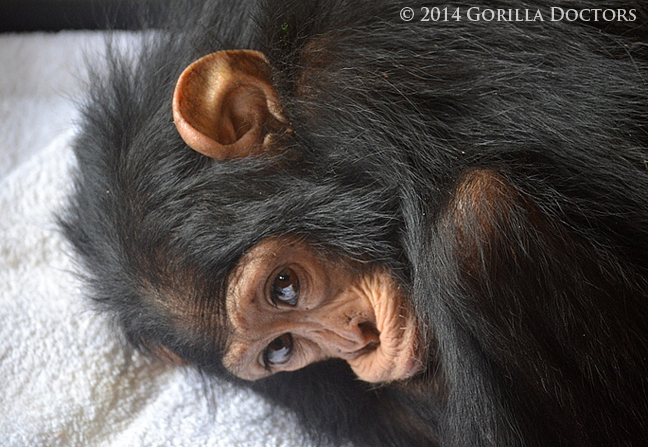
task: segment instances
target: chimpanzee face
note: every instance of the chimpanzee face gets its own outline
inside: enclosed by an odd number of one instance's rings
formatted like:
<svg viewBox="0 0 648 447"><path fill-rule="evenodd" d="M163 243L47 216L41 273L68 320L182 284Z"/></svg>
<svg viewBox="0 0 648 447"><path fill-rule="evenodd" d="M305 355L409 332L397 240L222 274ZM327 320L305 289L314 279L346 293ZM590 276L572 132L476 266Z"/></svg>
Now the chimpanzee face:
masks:
<svg viewBox="0 0 648 447"><path fill-rule="evenodd" d="M371 382L380 382L404 379L419 371L423 363L416 323L410 305L393 277L385 270L363 269L358 270L343 263L333 263L314 254L305 243L282 238L272 238L260 242L246 254L230 277L226 306L233 330L224 359L225 366L236 375L244 379L255 380L277 371L295 370L314 362L329 358L345 359L360 379Z"/></svg>

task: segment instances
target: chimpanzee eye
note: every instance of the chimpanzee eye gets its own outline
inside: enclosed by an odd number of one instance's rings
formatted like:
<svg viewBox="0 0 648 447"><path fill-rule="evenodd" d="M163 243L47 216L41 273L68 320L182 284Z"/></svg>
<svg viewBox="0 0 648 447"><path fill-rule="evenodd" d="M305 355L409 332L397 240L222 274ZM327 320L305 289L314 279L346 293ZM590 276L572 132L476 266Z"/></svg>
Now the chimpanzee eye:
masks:
<svg viewBox="0 0 648 447"><path fill-rule="evenodd" d="M299 294L299 281L297 276L292 269L286 268L279 273L275 278L271 288L270 297L271 301L275 306L279 303L296 306Z"/></svg>
<svg viewBox="0 0 648 447"><path fill-rule="evenodd" d="M268 369L272 366L285 364L289 360L293 350L293 339L289 332L278 337L271 342L263 352L263 360L264 366Z"/></svg>

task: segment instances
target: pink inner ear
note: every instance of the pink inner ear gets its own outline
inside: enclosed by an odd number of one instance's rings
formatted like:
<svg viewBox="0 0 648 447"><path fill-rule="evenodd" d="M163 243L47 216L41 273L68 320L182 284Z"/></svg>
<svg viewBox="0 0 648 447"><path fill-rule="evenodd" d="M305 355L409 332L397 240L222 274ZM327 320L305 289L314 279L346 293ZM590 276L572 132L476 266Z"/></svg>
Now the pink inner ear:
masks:
<svg viewBox="0 0 648 447"><path fill-rule="evenodd" d="M260 116L264 109L264 104L265 98L262 92L257 88L253 86L240 86L229 92L224 100L220 115L217 119L219 122L220 133L216 141L222 144L234 144L241 140L249 133L258 133L259 129L259 121L264 120L264 116Z"/></svg>
<svg viewBox="0 0 648 447"><path fill-rule="evenodd" d="M173 115L176 126L183 140L193 149L212 158L220 160L248 156L262 147L266 135L263 129L279 129L278 122L285 128L285 121L278 111L276 104L276 96L268 80L267 65L267 61L261 53L247 50L215 52L191 64L181 75L176 86L173 99Z"/></svg>

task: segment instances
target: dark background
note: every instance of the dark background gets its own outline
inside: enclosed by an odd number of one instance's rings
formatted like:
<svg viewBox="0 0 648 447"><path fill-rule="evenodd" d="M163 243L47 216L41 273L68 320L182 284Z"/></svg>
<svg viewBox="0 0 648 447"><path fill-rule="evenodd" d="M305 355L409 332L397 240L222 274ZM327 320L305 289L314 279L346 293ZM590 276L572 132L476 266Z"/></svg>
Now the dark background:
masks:
<svg viewBox="0 0 648 447"><path fill-rule="evenodd" d="M142 17L141 10L145 11L149 21L148 26L154 26L163 2L154 0L0 0L0 32L47 31L56 31L66 29L138 29L143 25L134 17Z"/></svg>

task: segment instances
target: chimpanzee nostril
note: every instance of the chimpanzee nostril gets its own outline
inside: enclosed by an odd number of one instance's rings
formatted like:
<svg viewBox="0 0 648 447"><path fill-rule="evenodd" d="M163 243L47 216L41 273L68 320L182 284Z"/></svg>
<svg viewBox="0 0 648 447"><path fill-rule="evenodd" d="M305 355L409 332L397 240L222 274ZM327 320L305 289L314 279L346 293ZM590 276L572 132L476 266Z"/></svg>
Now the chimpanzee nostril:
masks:
<svg viewBox="0 0 648 447"><path fill-rule="evenodd" d="M369 321L359 323L358 326L364 335L371 335L375 336L375 338L379 339L380 333L376 327L375 324Z"/></svg>

